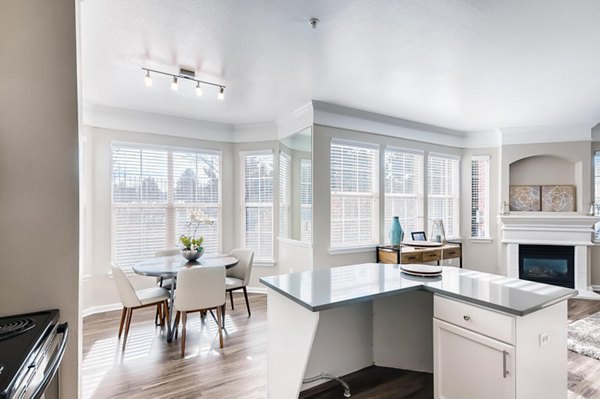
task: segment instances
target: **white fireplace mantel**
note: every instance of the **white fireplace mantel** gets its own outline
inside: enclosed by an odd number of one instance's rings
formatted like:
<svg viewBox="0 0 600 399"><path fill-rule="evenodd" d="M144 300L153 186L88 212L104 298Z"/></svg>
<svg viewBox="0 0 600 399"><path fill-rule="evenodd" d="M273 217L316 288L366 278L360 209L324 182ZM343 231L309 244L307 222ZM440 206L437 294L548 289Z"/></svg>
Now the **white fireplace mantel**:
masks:
<svg viewBox="0 0 600 399"><path fill-rule="evenodd" d="M519 244L542 245L552 245L573 246L575 250L575 289L579 291L579 296L584 297L600 299L600 295L594 293L591 286L589 246L593 245L594 224L600 221L600 217L571 213L529 212L498 216L498 220L501 227L501 240L503 244L507 266L507 277L519 278Z"/></svg>

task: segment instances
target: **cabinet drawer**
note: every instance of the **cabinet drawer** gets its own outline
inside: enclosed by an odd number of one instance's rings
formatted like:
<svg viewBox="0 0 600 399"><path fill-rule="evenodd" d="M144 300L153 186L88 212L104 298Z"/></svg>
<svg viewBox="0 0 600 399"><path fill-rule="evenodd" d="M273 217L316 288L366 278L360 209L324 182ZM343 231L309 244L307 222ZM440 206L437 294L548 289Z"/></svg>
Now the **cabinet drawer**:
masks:
<svg viewBox="0 0 600 399"><path fill-rule="evenodd" d="M422 261L425 262L429 262L436 261L440 260L441 251L437 250L432 250L434 251L427 251L422 253Z"/></svg>
<svg viewBox="0 0 600 399"><path fill-rule="evenodd" d="M457 247L457 248L444 249L443 254L444 259L448 259L457 258L461 257L461 248Z"/></svg>
<svg viewBox="0 0 600 399"><path fill-rule="evenodd" d="M401 256L401 263L406 264L417 263L421 263L422 261L422 253L420 252L410 252L406 253L402 253Z"/></svg>
<svg viewBox="0 0 600 399"><path fill-rule="evenodd" d="M390 249L380 249L382 248L378 249L379 262L382 263L397 264L398 262L398 250Z"/></svg>
<svg viewBox="0 0 600 399"><path fill-rule="evenodd" d="M513 345L515 344L514 332L515 330L515 317L462 302L437 295L434 295L434 317L439 319L498 340Z"/></svg>

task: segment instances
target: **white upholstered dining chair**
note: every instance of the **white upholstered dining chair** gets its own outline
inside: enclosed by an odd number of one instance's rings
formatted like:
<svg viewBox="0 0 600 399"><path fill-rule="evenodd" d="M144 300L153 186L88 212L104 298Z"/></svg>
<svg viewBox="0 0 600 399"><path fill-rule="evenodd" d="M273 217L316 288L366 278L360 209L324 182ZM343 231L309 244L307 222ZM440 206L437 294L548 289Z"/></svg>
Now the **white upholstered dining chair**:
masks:
<svg viewBox="0 0 600 399"><path fill-rule="evenodd" d="M168 305L169 293L165 288L156 287L140 290L135 290L130 282L121 268L114 264L111 267L120 300L123 306L120 322L118 336L120 340L125 322L125 333L123 343L123 349L125 348L131 321L133 310L150 306L157 306L157 310L161 321L160 326L164 325L165 317L168 317Z"/></svg>
<svg viewBox="0 0 600 399"><path fill-rule="evenodd" d="M251 315L246 286L247 287L251 273L254 253L251 249L234 249L231 253L232 256L236 257L239 261L237 265L231 268L226 271L226 290L230 295L231 306L233 310L234 308L233 291L238 290L243 290L249 318Z"/></svg>
<svg viewBox="0 0 600 399"><path fill-rule="evenodd" d="M222 325L223 327L222 307L224 307L226 299L225 288L225 267L184 267L177 273L177 284L175 295L174 307L176 311L175 328L177 329L181 317L182 323L181 350L181 357L184 357L185 350L187 319L187 314L191 312L200 312L215 309L217 310L217 320L220 348L223 348Z"/></svg>

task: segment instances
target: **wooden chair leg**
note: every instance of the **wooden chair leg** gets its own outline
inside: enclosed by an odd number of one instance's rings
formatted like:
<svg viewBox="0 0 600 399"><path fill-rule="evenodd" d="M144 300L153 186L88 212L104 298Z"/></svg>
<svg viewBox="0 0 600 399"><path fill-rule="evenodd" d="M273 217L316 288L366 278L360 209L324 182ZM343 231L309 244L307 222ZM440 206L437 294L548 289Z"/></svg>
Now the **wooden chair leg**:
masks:
<svg viewBox="0 0 600 399"><path fill-rule="evenodd" d="M132 316L133 308L129 308L128 311L125 329L125 333L124 336L122 349L124 350L126 345L127 340L130 327L131 320Z"/></svg>
<svg viewBox="0 0 600 399"><path fill-rule="evenodd" d="M231 307L233 311L234 309L234 305L233 290L231 290L230 292L229 290L230 297Z"/></svg>
<svg viewBox="0 0 600 399"><path fill-rule="evenodd" d="M217 310L217 318L218 330L219 336L220 348L223 348L223 344L222 325L222 320L221 307L218 307Z"/></svg>
<svg viewBox="0 0 600 399"><path fill-rule="evenodd" d="M184 357L186 340L186 334L187 316L187 312L183 312L182 319L182 331L181 350L181 355L182 359Z"/></svg>
<svg viewBox="0 0 600 399"><path fill-rule="evenodd" d="M162 326L163 326L164 318L163 319L162 307L161 303L157 303L156 306L157 307L156 312L158 319L158 323L154 323Z"/></svg>
<svg viewBox="0 0 600 399"><path fill-rule="evenodd" d="M119 340L121 338L124 324L127 313L127 308L123 307L120 322L118 336Z"/></svg>
<svg viewBox="0 0 600 399"><path fill-rule="evenodd" d="M251 315L251 314L248 297L246 286L244 286L243 289L243 291L247 308L248 313L248 317L252 316Z"/></svg>

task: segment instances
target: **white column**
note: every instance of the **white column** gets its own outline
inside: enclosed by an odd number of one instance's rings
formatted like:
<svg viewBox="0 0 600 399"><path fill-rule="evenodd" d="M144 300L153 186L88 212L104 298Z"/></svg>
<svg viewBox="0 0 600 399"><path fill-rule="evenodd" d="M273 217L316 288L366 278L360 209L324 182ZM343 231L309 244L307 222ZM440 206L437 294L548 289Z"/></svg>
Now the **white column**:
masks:
<svg viewBox="0 0 600 399"><path fill-rule="evenodd" d="M507 261L507 277L515 278L519 278L519 244L513 243L509 243L507 246L506 263Z"/></svg>

